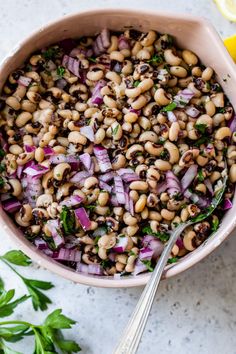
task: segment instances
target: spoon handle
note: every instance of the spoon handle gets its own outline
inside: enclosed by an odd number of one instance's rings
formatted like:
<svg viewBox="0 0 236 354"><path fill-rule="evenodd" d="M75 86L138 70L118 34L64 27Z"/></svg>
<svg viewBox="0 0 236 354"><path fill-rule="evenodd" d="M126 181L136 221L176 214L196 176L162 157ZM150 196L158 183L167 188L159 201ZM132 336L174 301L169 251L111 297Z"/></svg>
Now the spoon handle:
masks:
<svg viewBox="0 0 236 354"><path fill-rule="evenodd" d="M189 224L181 224L175 229L170 238L163 251L161 256L158 261L152 274L139 300L126 328L125 329L118 345L113 353L114 354L135 354L138 348L141 337L144 330L153 301L164 269L172 249L178 237L182 232Z"/></svg>

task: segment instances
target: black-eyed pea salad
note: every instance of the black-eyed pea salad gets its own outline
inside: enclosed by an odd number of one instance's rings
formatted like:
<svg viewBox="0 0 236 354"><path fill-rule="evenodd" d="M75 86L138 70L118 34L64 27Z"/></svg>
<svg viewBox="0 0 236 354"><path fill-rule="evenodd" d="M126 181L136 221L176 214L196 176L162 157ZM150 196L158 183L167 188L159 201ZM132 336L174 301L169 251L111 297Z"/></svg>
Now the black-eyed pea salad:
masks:
<svg viewBox="0 0 236 354"><path fill-rule="evenodd" d="M168 239L171 231L181 223L204 212L219 191L226 161L228 169L228 182L222 201L213 214L205 220L187 228L173 247L169 263L174 263L195 249L217 230L224 212L231 207L236 179L236 121L233 108L216 79L213 69L203 65L195 53L187 49L179 49L171 36L153 31L142 33L132 29L117 33L105 29L93 37L65 40L32 54L22 66L10 74L2 90L0 100L1 151L1 172L0 187L2 208L10 215L29 241L48 256L80 272L110 276L133 275L152 270Z"/></svg>

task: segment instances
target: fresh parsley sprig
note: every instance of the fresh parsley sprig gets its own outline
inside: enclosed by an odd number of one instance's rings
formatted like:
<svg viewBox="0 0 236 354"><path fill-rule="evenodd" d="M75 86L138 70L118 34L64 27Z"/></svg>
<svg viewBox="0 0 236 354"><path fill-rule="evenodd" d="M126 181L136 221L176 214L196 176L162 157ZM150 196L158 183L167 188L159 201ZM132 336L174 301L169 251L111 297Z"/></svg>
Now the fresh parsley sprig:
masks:
<svg viewBox="0 0 236 354"><path fill-rule="evenodd" d="M22 251L12 250L1 256L0 255L0 260L6 264L23 282L25 285L31 298L33 307L36 310L40 309L42 311L47 309L51 301L41 290L50 290L54 285L50 282L26 278L19 273L11 264L27 267L27 266L31 265L31 261L29 257L26 256ZM24 299L20 302L25 301Z"/></svg>
<svg viewBox="0 0 236 354"><path fill-rule="evenodd" d="M142 233L145 234L151 235L157 237L160 241L164 242L168 241L170 236L169 233L163 232L157 231L159 232L153 232L150 226L146 226L142 228Z"/></svg>
<svg viewBox="0 0 236 354"><path fill-rule="evenodd" d="M7 346L5 342L15 342L20 340L26 336L34 336L34 354L53 354L58 353L67 354L79 352L81 349L75 341L65 339L62 333L61 329L70 329L76 322L62 314L62 309L57 309L50 314L49 313L42 325L35 325L29 322L16 320L0 322L0 354L20 354L22 353L16 352Z"/></svg>

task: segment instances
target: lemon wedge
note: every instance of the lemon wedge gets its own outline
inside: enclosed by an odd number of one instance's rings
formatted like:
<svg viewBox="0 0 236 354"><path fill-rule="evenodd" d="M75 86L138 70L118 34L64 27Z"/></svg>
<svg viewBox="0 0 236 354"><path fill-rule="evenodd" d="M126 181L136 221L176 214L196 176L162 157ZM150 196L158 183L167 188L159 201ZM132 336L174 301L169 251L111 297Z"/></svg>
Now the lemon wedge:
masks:
<svg viewBox="0 0 236 354"><path fill-rule="evenodd" d="M215 2L217 5L220 11L227 19L231 21L236 22L236 0L215 0Z"/></svg>
<svg viewBox="0 0 236 354"><path fill-rule="evenodd" d="M229 37L224 40L224 43L229 53L235 62L236 62L236 35L232 35L234 36Z"/></svg>

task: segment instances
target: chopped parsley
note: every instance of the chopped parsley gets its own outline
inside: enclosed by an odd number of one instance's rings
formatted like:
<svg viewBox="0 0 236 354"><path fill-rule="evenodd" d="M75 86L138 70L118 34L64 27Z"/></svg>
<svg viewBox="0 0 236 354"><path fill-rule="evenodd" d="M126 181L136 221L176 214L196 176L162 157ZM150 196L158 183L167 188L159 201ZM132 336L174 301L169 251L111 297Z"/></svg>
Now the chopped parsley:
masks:
<svg viewBox="0 0 236 354"><path fill-rule="evenodd" d="M48 48L45 52L42 53L42 57L43 56L45 60L54 60L58 55L60 51L60 48L56 47L52 47Z"/></svg>
<svg viewBox="0 0 236 354"><path fill-rule="evenodd" d="M96 58L90 57L88 57L88 60L92 62L96 63Z"/></svg>
<svg viewBox="0 0 236 354"><path fill-rule="evenodd" d="M199 182L203 182L205 178L203 174L203 173L202 169L200 169L197 175L198 180Z"/></svg>
<svg viewBox="0 0 236 354"><path fill-rule="evenodd" d="M96 205L91 205L93 204L89 205L84 205L85 208L92 211L96 208Z"/></svg>
<svg viewBox="0 0 236 354"><path fill-rule="evenodd" d="M130 256L136 256L136 253L131 250L128 254Z"/></svg>
<svg viewBox="0 0 236 354"><path fill-rule="evenodd" d="M57 69L57 74L59 77L63 77L63 76L65 72L65 68L61 66L60 65Z"/></svg>
<svg viewBox="0 0 236 354"><path fill-rule="evenodd" d="M115 128L112 128L112 135L116 135L119 129L119 124L117 124Z"/></svg>
<svg viewBox="0 0 236 354"><path fill-rule="evenodd" d="M0 189L3 188L4 184L4 181L2 177L0 177Z"/></svg>
<svg viewBox="0 0 236 354"><path fill-rule="evenodd" d="M217 111L219 113L225 113L226 111L226 109L221 107L222 108L218 108Z"/></svg>
<svg viewBox="0 0 236 354"><path fill-rule="evenodd" d="M169 258L167 262L168 264L172 264L177 262L178 261L178 257L171 257L173 258Z"/></svg>
<svg viewBox="0 0 236 354"><path fill-rule="evenodd" d="M157 237L160 241L165 242L169 240L170 235L168 233L157 231L159 232L153 232L150 226L146 226L142 228L142 232L143 234L147 234Z"/></svg>
<svg viewBox="0 0 236 354"><path fill-rule="evenodd" d="M3 158L5 155L5 151L2 149L0 149L0 158Z"/></svg>
<svg viewBox="0 0 236 354"><path fill-rule="evenodd" d="M205 134L207 126L206 124L195 124L195 127L201 134Z"/></svg>
<svg viewBox="0 0 236 354"><path fill-rule="evenodd" d="M202 144L204 144L208 142L209 142L209 137L204 136L202 137L195 142L194 141L194 145L198 147L199 146Z"/></svg>
<svg viewBox="0 0 236 354"><path fill-rule="evenodd" d="M104 259L106 260L102 260L100 264L103 269L104 269L108 268L111 264L110 265L110 260L108 259Z"/></svg>
<svg viewBox="0 0 236 354"><path fill-rule="evenodd" d="M152 265L151 260L144 260L146 259L142 260L141 261L151 273L152 271L153 273L154 269Z"/></svg>
<svg viewBox="0 0 236 354"><path fill-rule="evenodd" d="M1 174L4 170L5 172L6 167L5 169L5 165L1 164L0 165L0 172Z"/></svg>
<svg viewBox="0 0 236 354"><path fill-rule="evenodd" d="M139 82L141 81L137 80L135 82L134 80L133 86L136 87L141 83Z"/></svg>
<svg viewBox="0 0 236 354"><path fill-rule="evenodd" d="M211 88L211 84L208 82L206 82L206 86L207 90L210 90Z"/></svg>
<svg viewBox="0 0 236 354"><path fill-rule="evenodd" d="M63 227L65 234L69 234L74 233L75 229L75 216L73 210L70 210L67 206L63 206L62 211L60 214L60 217L61 223Z"/></svg>
<svg viewBox="0 0 236 354"><path fill-rule="evenodd" d="M174 102L171 103L161 109L161 112L165 112L172 111L177 107L177 104Z"/></svg>
<svg viewBox="0 0 236 354"><path fill-rule="evenodd" d="M212 220L211 230L214 232L216 232L219 226L219 220L220 219L216 218Z"/></svg>
<svg viewBox="0 0 236 354"><path fill-rule="evenodd" d="M155 54L155 56L154 54L150 60L147 60L147 63L155 64L159 64L163 62L163 57L164 56L160 55Z"/></svg>
<svg viewBox="0 0 236 354"><path fill-rule="evenodd" d="M160 155L161 159L166 159L169 155L168 151L167 150L163 150Z"/></svg>

